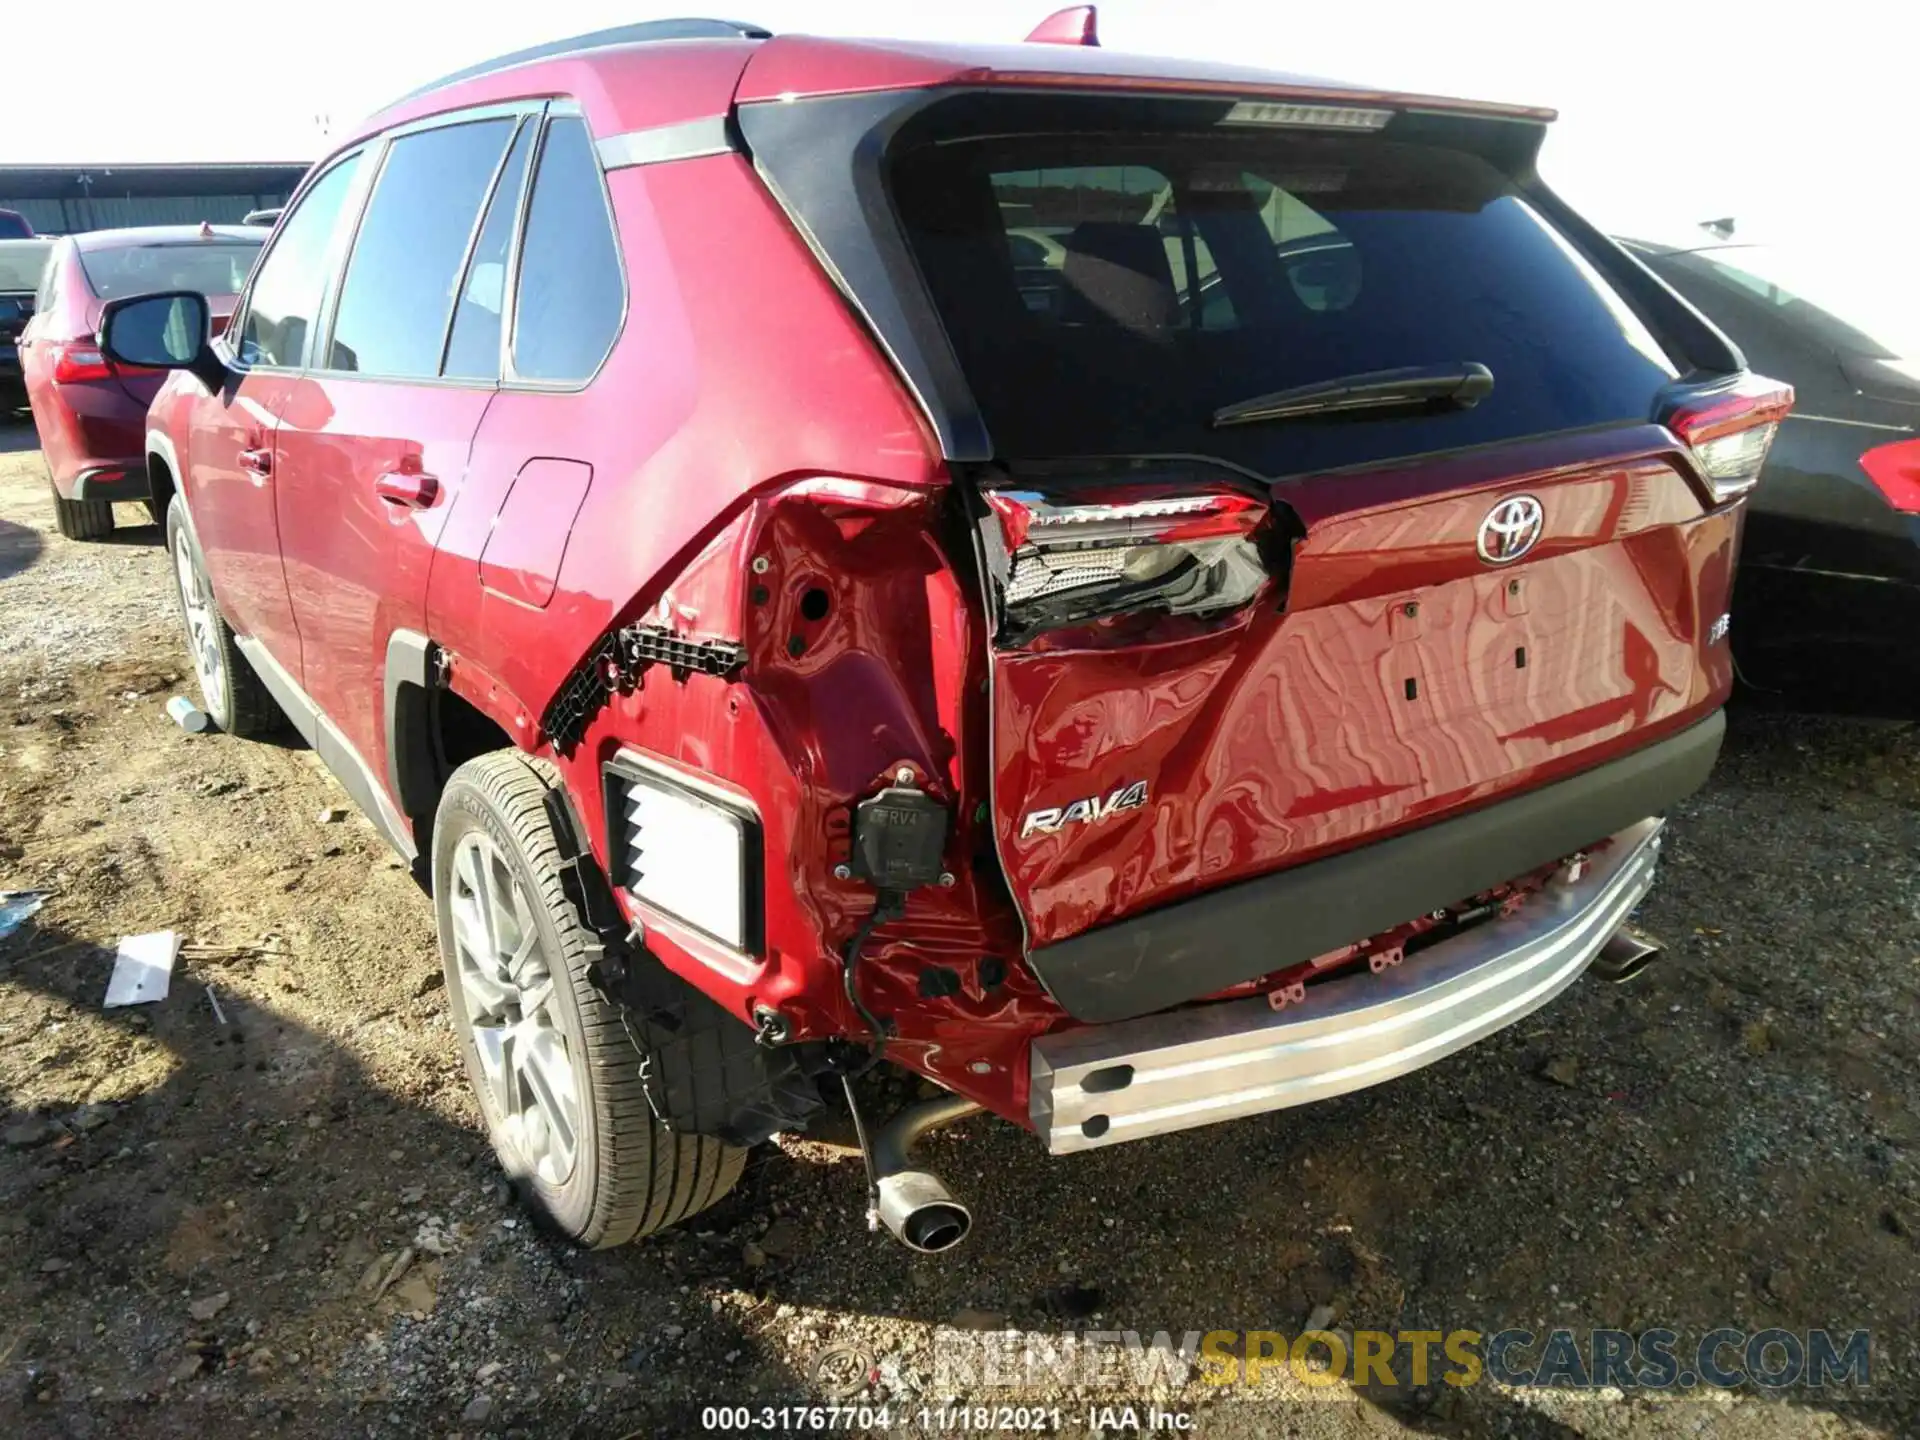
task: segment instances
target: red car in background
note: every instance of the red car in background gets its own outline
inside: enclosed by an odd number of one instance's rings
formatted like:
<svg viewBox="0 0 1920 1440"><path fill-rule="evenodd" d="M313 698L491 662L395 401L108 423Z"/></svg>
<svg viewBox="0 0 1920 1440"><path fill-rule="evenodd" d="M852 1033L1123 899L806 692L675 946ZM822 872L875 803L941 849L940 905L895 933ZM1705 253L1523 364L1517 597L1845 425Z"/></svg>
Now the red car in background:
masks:
<svg viewBox="0 0 1920 1440"><path fill-rule="evenodd" d="M150 499L144 457L147 408L166 375L116 366L104 358L94 339L105 301L150 291L186 288L208 295L215 328L222 328L265 237L257 229L204 225L135 228L79 234L58 241L42 272L32 318L17 338L22 375L55 495L57 527L71 539L100 539L114 529L112 502Z"/></svg>

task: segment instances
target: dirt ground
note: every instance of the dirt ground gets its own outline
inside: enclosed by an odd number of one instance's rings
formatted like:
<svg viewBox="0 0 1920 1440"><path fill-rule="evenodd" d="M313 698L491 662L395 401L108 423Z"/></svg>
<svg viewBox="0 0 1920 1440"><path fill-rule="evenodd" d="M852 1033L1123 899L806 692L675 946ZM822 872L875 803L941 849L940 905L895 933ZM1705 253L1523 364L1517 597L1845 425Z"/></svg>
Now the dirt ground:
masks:
<svg viewBox="0 0 1920 1440"><path fill-rule="evenodd" d="M1920 1231L1920 732L1907 725L1738 714L1712 786L1675 816L1662 879L1640 917L1670 954L1631 986L1584 981L1538 1015L1457 1057L1381 1088L1303 1109L1057 1161L1015 1127L978 1118L934 1139L930 1155L977 1214L976 1235L948 1258L918 1257L865 1229L858 1159L824 1142L786 1139L757 1153L738 1192L687 1231L592 1255L540 1235L504 1193L452 1044L427 900L363 820L319 818L349 801L305 749L182 733L162 705L190 687L157 532L126 506L111 544L61 541L30 430L0 430L0 889L50 891L42 910L0 945L0 1432L8 1435L698 1435L714 1406L816 1403L850 1391L913 1433L980 1427L918 1410L963 1401L1061 1408L1062 1434L1127 1433L1089 1401L1152 1402L1206 1436L1768 1436L1919 1434ZM1623 1395L1496 1386L1209 1385L991 1386L935 1362L936 1335L1076 1331L1298 1330L1311 1314L1331 1329L1782 1328L1873 1331L1870 1387ZM101 1004L118 936L176 929L188 944L164 1003L107 1012Z"/></svg>

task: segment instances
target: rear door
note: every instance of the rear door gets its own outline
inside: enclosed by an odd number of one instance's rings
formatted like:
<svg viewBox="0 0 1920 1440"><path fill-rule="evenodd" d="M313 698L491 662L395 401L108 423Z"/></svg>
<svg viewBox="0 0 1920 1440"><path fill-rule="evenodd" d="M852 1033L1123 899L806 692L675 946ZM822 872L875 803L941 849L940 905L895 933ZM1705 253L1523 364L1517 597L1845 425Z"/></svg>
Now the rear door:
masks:
<svg viewBox="0 0 1920 1440"><path fill-rule="evenodd" d="M472 438L499 382L498 345L470 347L456 324L457 303L466 294L498 287L531 144L532 119L520 112L490 113L403 131L390 137L341 281L326 343L282 408L276 447L277 499L283 555L303 644L305 689L367 767L379 773L386 751L382 681L388 639L397 628L424 629L428 574L441 529L465 479Z"/></svg>
<svg viewBox="0 0 1920 1440"><path fill-rule="evenodd" d="M1345 133L1308 107L1191 107L1142 101L974 97L946 123L937 104L895 139L888 184L994 457L962 469L983 501L977 517L994 640L990 700L998 851L1034 945L1471 807L1642 744L1716 705L1727 671L1707 658L1709 625L1723 612L1738 518L1707 503L1674 436L1651 422L1680 369L1627 304L1497 163L1459 139L1463 126L1414 116L1385 133ZM1418 383L1397 405L1343 407L1300 387L1411 370Z"/></svg>

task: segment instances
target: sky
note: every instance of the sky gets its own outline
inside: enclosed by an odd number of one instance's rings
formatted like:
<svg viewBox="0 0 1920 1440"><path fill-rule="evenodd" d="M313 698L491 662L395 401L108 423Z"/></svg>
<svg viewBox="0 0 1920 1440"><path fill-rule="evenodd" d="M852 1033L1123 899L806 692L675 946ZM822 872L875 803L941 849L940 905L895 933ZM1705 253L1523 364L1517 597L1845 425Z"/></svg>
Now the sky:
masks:
<svg viewBox="0 0 1920 1440"><path fill-rule="evenodd" d="M1733 215L1741 236L1892 247L1920 226L1920 112L1913 95L1920 6L1911 0L1682 4L1643 0L1572 4L1559 0L1113 0L1099 7L1102 39L1109 49L1232 61L1411 90L1554 106L1561 114L1542 155L1542 174L1574 204L1608 229L1643 232ZM0 162L315 160L359 118L426 80L494 54L611 25L699 11L702 0L546 0L530 5L498 0L229 0L189 7L152 0L92 0L78 11L40 0L6 0L9 54L61 60L11 64L0 120ZM1046 0L976 0L960 5L871 0L723 0L735 14L779 32L999 41L1019 39L1051 9Z"/></svg>

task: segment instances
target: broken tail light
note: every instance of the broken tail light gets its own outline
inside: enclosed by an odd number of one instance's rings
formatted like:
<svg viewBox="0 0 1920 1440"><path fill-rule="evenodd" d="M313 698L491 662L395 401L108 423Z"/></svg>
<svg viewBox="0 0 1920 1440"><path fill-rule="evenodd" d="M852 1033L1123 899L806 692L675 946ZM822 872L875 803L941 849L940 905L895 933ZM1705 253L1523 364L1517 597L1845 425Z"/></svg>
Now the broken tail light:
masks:
<svg viewBox="0 0 1920 1440"><path fill-rule="evenodd" d="M1256 535L1268 514L1263 502L1235 492L1166 493L1129 490L1096 497L1002 488L983 492L989 515L982 524L997 609L998 640L1004 645L1019 644L1041 632L1127 614L1211 615L1238 609L1253 599L1269 575Z"/></svg>
<svg viewBox="0 0 1920 1440"><path fill-rule="evenodd" d="M1780 422L1790 413L1795 397L1792 387L1757 375L1745 374L1731 382L1708 389L1689 392L1674 405L1664 422L1689 448L1717 503L1727 502L1751 490L1757 481Z"/></svg>

